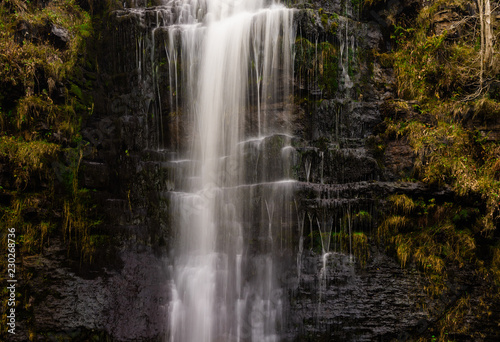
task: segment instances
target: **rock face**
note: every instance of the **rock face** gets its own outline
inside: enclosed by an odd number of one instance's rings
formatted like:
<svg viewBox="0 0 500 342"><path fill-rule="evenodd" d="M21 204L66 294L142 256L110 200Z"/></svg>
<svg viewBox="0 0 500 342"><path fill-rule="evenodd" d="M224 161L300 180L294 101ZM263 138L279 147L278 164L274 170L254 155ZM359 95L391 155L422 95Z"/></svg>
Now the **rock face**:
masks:
<svg viewBox="0 0 500 342"><path fill-rule="evenodd" d="M283 257L281 283L284 293L286 312L281 332L285 341L350 341L403 340L422 335L449 304L474 287L469 282L445 294L440 301L430 304L422 289L425 279L411 266L405 270L371 240L361 245L341 236L346 233L366 237L374 233L378 216L384 208L385 197L394 193L408 193L439 198L451 198L450 190L430 189L419 184L404 184L393 182L402 175L411 173L413 156L410 147L403 142L390 143L381 157L369 142L382 118L381 109L383 101L393 96L392 70L382 67L369 51L379 51L387 46L379 23L356 21L355 10L343 1L315 1L314 10L300 4L296 17L298 38L331 54L333 76L328 76L327 63L314 54L315 66L305 67L307 59L296 59L294 114L294 150L291 154L293 176L297 181L295 192L296 229L290 249ZM98 57L101 72L96 82L94 115L84 124L83 139L89 143L81 164L81 185L94 191L93 198L104 218L101 234L111 237L111 246L102 246L91 266L83 267L68 261L59 242L54 240L40 259L25 261L25 268L33 272L30 281L33 304L29 310L39 340L54 338L76 341L104 338L119 341L161 341L167 333L169 271L166 267L170 251L168 200L164 194L173 187L175 175L171 174L159 149L167 149L188 139L182 127L176 127L167 110L178 95L165 96L170 102L161 103L156 98L158 86L168 75L152 69L142 52L154 48L149 32L157 17L152 9L140 17L133 11L118 10L108 14ZM54 26L50 28L51 43L64 49L67 33ZM40 29L19 26L19 39L37 39ZM321 234L322 229L334 230L338 239L326 243ZM449 18L443 15L436 30L447 29ZM324 85L333 78L336 83L332 90ZM454 281L463 281L468 271L463 271ZM15 337L19 341L26 340L28 331ZM127 1L127 6L140 6L139 2ZM422 302L434 310L422 310ZM21 322L20 330L28 324ZM164 125L159 132L158 122Z"/></svg>
<svg viewBox="0 0 500 342"><path fill-rule="evenodd" d="M374 252L367 267L363 270L359 269L350 257L339 253L334 253L328 256L324 274L320 271L324 265L315 253L307 252L303 257L303 271L298 292L294 294L295 301L291 306L291 324L295 328L293 341L364 341L400 339L419 325L428 320L428 316L424 310L419 310L415 304L425 299L425 295L420 290L421 283L418 274L402 270L399 264L379 252Z"/></svg>
<svg viewBox="0 0 500 342"><path fill-rule="evenodd" d="M30 310L34 318L38 337L42 338L78 341L83 341L108 336L115 340L121 341L139 339L144 341L155 340L162 334L163 322L166 313L167 293L165 283L161 281L166 278L166 271L158 261L157 256L150 250L136 250L132 245L118 253L119 263L123 266L117 269L102 267L98 271L90 270L83 274L77 265L68 265L65 246L59 241L52 241L50 247L41 258L35 257L25 261L25 267L33 272L34 277L29 281L33 289L30 293ZM28 327L22 322L18 329L17 339L23 341L27 340Z"/></svg>
<svg viewBox="0 0 500 342"><path fill-rule="evenodd" d="M381 28L373 23L354 22L347 18L339 17L337 33L330 37L324 28L331 24L315 12L304 11L297 16L302 37L310 41L332 41L339 46L338 87L328 95L315 93L315 84L296 80L296 93L317 101L300 106L297 120L301 128L302 146L298 147L294 162L298 167L297 199L299 204L297 236L302 236L303 251L296 249L298 276L290 285L289 325L286 334L288 341L365 341L399 339L404 340L421 325L428 325L429 314L416 305L426 299L421 289L423 280L415 270L402 271L398 264L373 245L367 246L365 267L360 267L361 255L349 256L355 247L342 245L341 238L328 242L330 248L325 250L325 240L320 237L322 232L332 230L338 236L350 229L360 236L373 235L377 215L383 206L383 199L392 193L418 193L416 186L406 189L390 181L406 170L412 168L412 152L407 145L386 147L383 160L378 158L368 139L382 120L381 107L385 100L391 97L392 70L383 68L374 57L364 57L363 51L379 50L385 46ZM371 219L363 223L355 218L364 212ZM429 189L421 188L419 192L424 193ZM351 54L349 58L342 57Z"/></svg>
<svg viewBox="0 0 500 342"><path fill-rule="evenodd" d="M70 39L69 35L70 33L65 29L52 23L48 22L42 25L32 25L25 21L21 21L18 25L15 39L20 45L23 41L40 42L49 42L53 46L58 49L63 50L67 49Z"/></svg>

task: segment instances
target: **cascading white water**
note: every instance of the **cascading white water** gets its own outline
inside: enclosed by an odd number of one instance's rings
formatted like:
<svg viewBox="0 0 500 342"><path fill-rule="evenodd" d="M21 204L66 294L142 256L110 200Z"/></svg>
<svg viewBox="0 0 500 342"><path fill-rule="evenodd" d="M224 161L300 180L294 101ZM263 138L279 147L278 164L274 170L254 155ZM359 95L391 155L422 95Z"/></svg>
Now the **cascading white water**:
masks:
<svg viewBox="0 0 500 342"><path fill-rule="evenodd" d="M277 341L282 312L280 290L276 280L275 255L287 238L287 227L291 220L290 181L284 177L289 174L286 151L290 143L288 115L291 92L293 31L291 10L273 2L261 0L186 0L182 1L165 1L161 16L168 23L165 50L169 70L170 106L176 117L177 131L181 120L192 142L191 147L177 154L179 160L171 161L171 165L179 165L181 172L177 171L176 188L170 194L170 210L175 233L171 284L172 296L169 312L169 341L207 342L212 341ZM182 104L174 97L179 93L183 94Z"/></svg>

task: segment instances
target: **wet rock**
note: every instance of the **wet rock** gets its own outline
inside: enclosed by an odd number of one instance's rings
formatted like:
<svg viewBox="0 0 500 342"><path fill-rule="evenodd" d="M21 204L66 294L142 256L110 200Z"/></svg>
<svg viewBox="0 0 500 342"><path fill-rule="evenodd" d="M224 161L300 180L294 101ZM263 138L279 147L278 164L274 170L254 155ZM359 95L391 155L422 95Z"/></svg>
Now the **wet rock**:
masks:
<svg viewBox="0 0 500 342"><path fill-rule="evenodd" d="M433 29L435 34L438 35L446 33L446 39L457 39L466 31L464 18L475 16L477 10L475 3L468 3L461 6L454 6L450 5L446 6L441 6L441 10L434 14L431 20L431 26Z"/></svg>
<svg viewBox="0 0 500 342"><path fill-rule="evenodd" d="M70 41L70 34L68 30L48 21L41 25L40 24L34 25L22 19L17 25L15 40L18 44L22 44L25 41L29 41L35 43L42 43L47 42L56 48L62 50L67 49Z"/></svg>
<svg viewBox="0 0 500 342"><path fill-rule="evenodd" d="M58 26L54 24L50 24L50 31L48 34L48 39L51 44L56 48L62 50L68 49L68 45L70 41L70 35L69 31L64 28Z"/></svg>
<svg viewBox="0 0 500 342"><path fill-rule="evenodd" d="M95 162L85 160L82 164L82 172L84 177L82 186L87 188L98 189L104 189L109 186L110 178L110 173L107 165L103 163Z"/></svg>
<svg viewBox="0 0 500 342"><path fill-rule="evenodd" d="M406 141L402 140L397 140L395 141L390 141L387 145L385 149L384 160L384 164L386 173L386 177L390 179L398 179L412 177L414 161L415 156L412 148Z"/></svg>
<svg viewBox="0 0 500 342"><path fill-rule="evenodd" d="M338 253L331 253L327 258L327 267L320 277L320 271L323 267L322 256L307 250L302 257L302 273L291 300L290 313L291 326L296 335L285 340L290 341L331 341L332 339L344 341L370 341L395 338L411 330L421 322L429 320L429 314L417 305L426 296L422 291L422 279L415 270L403 270L399 265L379 251L372 249L373 256L365 269L360 269L351 257Z"/></svg>
<svg viewBox="0 0 500 342"><path fill-rule="evenodd" d="M118 341L152 340L164 334L165 325L164 318L167 314L168 292L164 280L167 271L163 266L163 260L156 258L150 250L130 248L119 252L119 258L114 262L108 258L102 269L82 272L79 266L68 262L66 249L61 240L52 240L46 248L43 256L24 259L24 275L31 275L29 281L24 283L30 295L30 314L39 335L53 335L74 340L83 340L82 336L94 336L98 330ZM18 326L19 334L14 335L12 341L28 341L26 322L22 320Z"/></svg>

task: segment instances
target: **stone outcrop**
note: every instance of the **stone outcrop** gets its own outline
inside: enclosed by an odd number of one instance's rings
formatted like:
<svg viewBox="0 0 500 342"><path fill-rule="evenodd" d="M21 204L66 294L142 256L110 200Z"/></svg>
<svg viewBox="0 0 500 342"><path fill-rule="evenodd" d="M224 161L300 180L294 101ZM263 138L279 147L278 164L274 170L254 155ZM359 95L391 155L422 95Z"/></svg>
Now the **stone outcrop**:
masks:
<svg viewBox="0 0 500 342"><path fill-rule="evenodd" d="M33 25L26 21L22 21L18 23L15 38L16 42L20 44L24 41L29 41L37 43L48 42L57 49L63 50L67 49L70 39L68 30L53 23L47 22L42 25Z"/></svg>

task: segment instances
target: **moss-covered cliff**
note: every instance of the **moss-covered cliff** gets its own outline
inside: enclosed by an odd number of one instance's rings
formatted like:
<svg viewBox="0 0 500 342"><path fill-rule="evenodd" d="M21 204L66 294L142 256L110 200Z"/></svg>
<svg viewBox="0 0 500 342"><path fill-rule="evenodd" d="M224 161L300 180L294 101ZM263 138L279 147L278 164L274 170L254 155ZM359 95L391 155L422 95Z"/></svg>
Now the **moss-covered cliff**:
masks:
<svg viewBox="0 0 500 342"><path fill-rule="evenodd" d="M396 93L383 104L384 121L380 124L375 147L384 153L384 162L402 150L411 151L407 158L412 159L412 166L404 168L401 164L394 168L403 182L421 182L435 188L447 188L453 190L453 196L443 201L428 197L398 195L389 199L391 209L378 227L378 235L399 259L403 267L414 262L429 280L427 291L434 297L449 289L457 270L470 268L480 288L468 293L450 306L432 328L425 332L423 339L433 337L439 340L478 339L494 334L495 324L473 325L468 317L474 316L480 321L498 321L499 300L500 210L500 120L498 88L499 73L495 40L500 31L500 27L496 21L498 2L491 1L489 13L483 1L438 1L415 1L408 4L396 3L383 9L389 29L392 49L376 56L380 63L394 68ZM488 44L492 44L493 54L488 56ZM383 2L378 1L371 6L383 6Z"/></svg>
<svg viewBox="0 0 500 342"><path fill-rule="evenodd" d="M291 158L293 176L298 182L294 204L297 230L285 273L299 269L299 275L288 276L290 320L282 328L284 339L300 341L376 339L385 340L497 340L500 315L500 104L498 55L494 40L489 54L484 9L481 16L476 1L319 0L315 1L284 1L296 9L297 38L295 42L294 149ZM147 63L137 66L137 56L145 56L148 28L137 15L112 11L124 7L161 5L161 1L32 0L2 0L0 4L0 224L2 235L11 227L16 227L19 325L18 340L160 340L165 336L169 296L166 283L169 234L168 200L161 196L176 184L162 169L162 157L147 144L156 143L154 121L153 71ZM167 103L156 104L165 123L164 139L175 145L184 133L176 127ZM491 37L500 33L498 1L491 1ZM337 254L327 262L331 271L321 271L325 240ZM165 63L159 63L157 79L168 78ZM156 20L153 9L144 15L147 20ZM1 340L6 336L6 324L0 324ZM2 309L6 309L6 290L2 290ZM137 80L145 75L139 88ZM4 238L0 248L6 250Z"/></svg>
<svg viewBox="0 0 500 342"><path fill-rule="evenodd" d="M80 187L78 183L80 164L87 145L82 139L81 131L82 121L93 114L93 100L90 92L97 68L95 57L92 53L95 32L89 3L82 1L39 1L5 0L0 3L0 208L2 238L1 247L5 251L7 240L3 238L8 228L15 227L17 290L17 318L24 336L36 336L33 307L38 299L31 291L33 271L25 267L32 259L44 254L54 241L62 241L70 262L87 263L92 261L99 239L94 230L99 223L101 214L96 211L88 190ZM3 337L7 338L6 325L2 324L0 329ZM2 270L6 268L7 257L0 260ZM6 296L2 301L2 308L7 309ZM2 309L2 321L6 322L6 311ZM7 273L2 273L1 279L4 284Z"/></svg>

